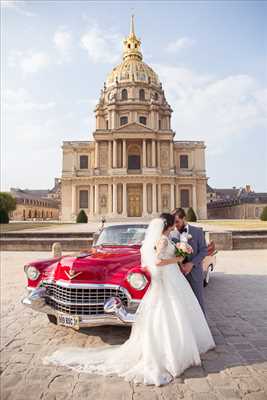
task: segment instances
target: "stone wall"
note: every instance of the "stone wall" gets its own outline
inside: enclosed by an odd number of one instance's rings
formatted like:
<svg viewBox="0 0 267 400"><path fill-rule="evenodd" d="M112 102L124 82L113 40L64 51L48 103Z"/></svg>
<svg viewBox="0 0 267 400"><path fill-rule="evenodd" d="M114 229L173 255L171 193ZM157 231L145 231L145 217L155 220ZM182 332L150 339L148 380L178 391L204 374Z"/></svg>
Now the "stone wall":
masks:
<svg viewBox="0 0 267 400"><path fill-rule="evenodd" d="M208 208L208 219L259 219L263 208L267 206L267 204L261 204L255 203L253 204L242 204L223 207L216 207Z"/></svg>

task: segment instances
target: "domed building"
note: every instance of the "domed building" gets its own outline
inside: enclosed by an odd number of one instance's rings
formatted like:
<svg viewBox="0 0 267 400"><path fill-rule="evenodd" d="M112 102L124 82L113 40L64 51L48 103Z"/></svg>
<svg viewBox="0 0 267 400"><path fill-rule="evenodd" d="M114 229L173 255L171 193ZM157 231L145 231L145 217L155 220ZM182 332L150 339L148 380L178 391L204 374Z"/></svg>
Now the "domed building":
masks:
<svg viewBox="0 0 267 400"><path fill-rule="evenodd" d="M152 217L164 211L168 212L176 207L193 207L199 219L205 219L207 215L206 198L205 145L203 141L174 141L175 132L171 128L172 110L165 97L161 82L153 69L144 62L140 47L142 42L135 36L133 16L132 16L130 34L123 42L123 61L111 71L107 78L98 103L95 109L96 129L93 135L95 141L64 141L63 146L62 198L62 211L61 220L66 221L74 221L80 210L84 209L90 219L98 219L102 216L114 219L129 217Z"/></svg>

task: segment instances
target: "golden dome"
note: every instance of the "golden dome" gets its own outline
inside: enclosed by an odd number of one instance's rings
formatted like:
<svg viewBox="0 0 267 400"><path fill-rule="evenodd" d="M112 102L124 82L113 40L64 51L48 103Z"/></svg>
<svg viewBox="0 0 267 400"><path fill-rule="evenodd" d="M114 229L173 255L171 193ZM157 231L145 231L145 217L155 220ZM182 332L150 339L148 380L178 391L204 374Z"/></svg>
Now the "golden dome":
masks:
<svg viewBox="0 0 267 400"><path fill-rule="evenodd" d="M117 82L141 82L152 83L160 87L160 82L158 77L151 67L142 61L142 54L140 50L141 42L135 35L134 26L134 17L132 16L131 20L131 24L130 33L128 37L124 39L123 44L123 62L114 68L107 78L107 82L106 83L107 87L111 86Z"/></svg>

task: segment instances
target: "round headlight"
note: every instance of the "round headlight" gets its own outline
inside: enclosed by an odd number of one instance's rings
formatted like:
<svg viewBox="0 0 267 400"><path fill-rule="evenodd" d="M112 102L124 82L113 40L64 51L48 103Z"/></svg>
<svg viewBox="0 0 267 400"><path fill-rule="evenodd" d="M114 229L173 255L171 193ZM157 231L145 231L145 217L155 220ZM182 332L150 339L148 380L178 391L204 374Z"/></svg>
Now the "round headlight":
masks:
<svg viewBox="0 0 267 400"><path fill-rule="evenodd" d="M137 273L133 272L128 275L127 280L134 289L138 290L142 290L146 287L147 283L148 282L146 277L144 274L136 272Z"/></svg>
<svg viewBox="0 0 267 400"><path fill-rule="evenodd" d="M28 265L30 266L25 266L25 272L28 278L28 279L33 280L37 280L40 274L39 270L35 267L33 266Z"/></svg>

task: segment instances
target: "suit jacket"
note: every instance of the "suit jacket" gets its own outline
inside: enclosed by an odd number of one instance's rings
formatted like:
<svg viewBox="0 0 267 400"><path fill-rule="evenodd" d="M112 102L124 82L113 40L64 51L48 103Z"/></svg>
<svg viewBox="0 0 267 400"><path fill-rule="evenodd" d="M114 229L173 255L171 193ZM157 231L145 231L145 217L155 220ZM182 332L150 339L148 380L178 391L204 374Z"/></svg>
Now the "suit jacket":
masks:
<svg viewBox="0 0 267 400"><path fill-rule="evenodd" d="M207 246L203 230L202 228L193 226L192 225L188 225L189 229L189 233L192 237L192 238L188 240L188 244L193 248L193 254L188 257L188 260L194 264L194 266L192 272L190 272L194 274L194 270L201 270L202 272L202 263L203 259L207 256L208 253ZM171 235L171 239L175 242L179 242L179 237L180 235L178 231L174 231Z"/></svg>

